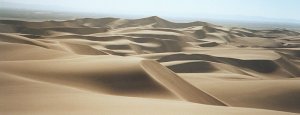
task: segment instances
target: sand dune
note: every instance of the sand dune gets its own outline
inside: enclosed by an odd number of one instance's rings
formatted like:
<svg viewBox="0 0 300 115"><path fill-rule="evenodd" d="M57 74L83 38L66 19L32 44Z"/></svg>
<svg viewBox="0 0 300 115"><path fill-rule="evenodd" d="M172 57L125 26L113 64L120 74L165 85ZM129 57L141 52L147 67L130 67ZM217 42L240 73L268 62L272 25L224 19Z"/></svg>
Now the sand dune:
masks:
<svg viewBox="0 0 300 115"><path fill-rule="evenodd" d="M1 62L1 70L6 72L12 74L42 81L67 85L75 87L87 89L93 91L106 93L110 94L147 97L175 98L172 94L165 88L151 79L138 65L139 59L125 59L118 57L108 56L100 57L86 58L84 57L76 59L54 60L34 61L30 62L30 61ZM108 67L103 65L111 65ZM46 69L41 67L46 66ZM103 60L96 60L101 58Z"/></svg>
<svg viewBox="0 0 300 115"><path fill-rule="evenodd" d="M0 113L13 115L24 114L81 114L159 114L163 115L167 114L178 115L186 114L237 115L243 114L248 115L267 115L296 115L300 113L299 109L300 105L299 99L300 55L300 33L284 29L264 30L254 30L243 28L228 28L204 22L178 23L172 22L155 16L138 19L130 19L108 18L95 19L89 18L61 21L30 22L13 20L0 20Z"/></svg>
<svg viewBox="0 0 300 115"><path fill-rule="evenodd" d="M69 114L79 115L86 114L109 114L114 115L125 114L125 115L156 114L162 115L169 114L177 115L186 114L192 114L199 113L215 115L222 114L226 115L241 114L249 115L253 114L292 115L296 115L296 114L284 112L257 109L241 108L229 107L231 108L214 106L191 103L180 101L163 100L155 99L151 99L128 97L124 97L105 95L78 89L61 85L57 85L23 78L18 76L2 73L0 78L1 82L0 92L1 92L0 98L5 99L0 101L1 108L0 109L1 113L8 115L20 114L25 115L54 114L60 115Z"/></svg>

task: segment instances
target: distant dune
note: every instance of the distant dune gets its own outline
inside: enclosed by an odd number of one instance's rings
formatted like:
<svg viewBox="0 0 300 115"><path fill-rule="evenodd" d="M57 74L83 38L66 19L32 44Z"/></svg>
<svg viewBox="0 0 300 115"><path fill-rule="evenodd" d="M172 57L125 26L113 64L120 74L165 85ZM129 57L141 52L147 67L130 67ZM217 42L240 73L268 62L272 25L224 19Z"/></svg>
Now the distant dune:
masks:
<svg viewBox="0 0 300 115"><path fill-rule="evenodd" d="M300 113L300 33L294 31L282 29L266 30L256 30L236 27L228 28L204 22L177 23L153 16L140 19L103 18L97 19L89 18L61 21L30 22L14 20L0 20L0 114L11 115L29 115L52 114L59 115L72 114L76 115L89 114L110 114L114 115L125 114L131 115L146 114L175 115L190 114L197 115L201 114L218 115L296 115Z"/></svg>

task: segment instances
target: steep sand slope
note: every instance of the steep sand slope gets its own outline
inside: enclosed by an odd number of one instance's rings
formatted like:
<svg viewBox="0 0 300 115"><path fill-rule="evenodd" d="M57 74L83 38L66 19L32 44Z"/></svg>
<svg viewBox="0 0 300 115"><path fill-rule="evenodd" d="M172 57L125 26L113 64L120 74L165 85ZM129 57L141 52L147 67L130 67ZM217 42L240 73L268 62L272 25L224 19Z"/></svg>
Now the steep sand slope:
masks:
<svg viewBox="0 0 300 115"><path fill-rule="evenodd" d="M198 103L210 104L217 105L221 105L225 106L226 104L212 96L198 89L197 89L182 79L174 73L171 71L165 68L161 65L154 61L149 61L145 60L141 62L142 67L145 68L146 72L156 80L161 83L166 87L179 96L184 99L190 101Z"/></svg>

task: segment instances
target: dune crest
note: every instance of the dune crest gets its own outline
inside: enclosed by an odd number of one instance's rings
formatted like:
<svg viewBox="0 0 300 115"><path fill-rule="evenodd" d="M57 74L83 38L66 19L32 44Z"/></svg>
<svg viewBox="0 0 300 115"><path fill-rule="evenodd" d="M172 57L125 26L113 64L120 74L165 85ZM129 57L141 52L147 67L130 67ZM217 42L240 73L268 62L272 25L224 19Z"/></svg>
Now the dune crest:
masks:
<svg viewBox="0 0 300 115"><path fill-rule="evenodd" d="M143 60L141 63L141 66L145 69L147 73L170 90L180 97L188 101L199 103L210 104L215 105L219 105L226 106L226 104L208 94L196 88L188 83L171 71L165 68L161 65L154 61Z"/></svg>

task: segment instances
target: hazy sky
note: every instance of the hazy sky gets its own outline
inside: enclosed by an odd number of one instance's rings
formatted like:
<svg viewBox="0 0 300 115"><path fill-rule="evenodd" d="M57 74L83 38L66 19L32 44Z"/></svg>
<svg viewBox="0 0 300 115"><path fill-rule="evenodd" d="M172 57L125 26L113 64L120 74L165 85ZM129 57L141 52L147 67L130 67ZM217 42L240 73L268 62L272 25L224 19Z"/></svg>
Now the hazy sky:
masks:
<svg viewBox="0 0 300 115"><path fill-rule="evenodd" d="M44 10L63 11L84 12L104 14L123 15L152 16L153 15L167 17L195 18L204 17L222 18L231 17L254 17L259 18L261 17L273 19L285 19L300 20L300 0L0 0L0 7L38 9Z"/></svg>

